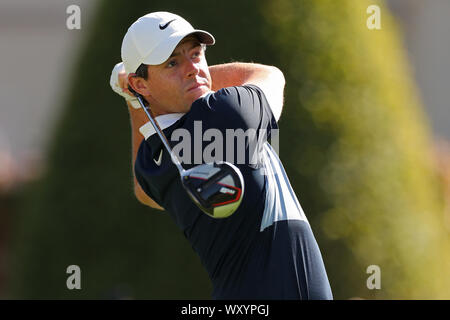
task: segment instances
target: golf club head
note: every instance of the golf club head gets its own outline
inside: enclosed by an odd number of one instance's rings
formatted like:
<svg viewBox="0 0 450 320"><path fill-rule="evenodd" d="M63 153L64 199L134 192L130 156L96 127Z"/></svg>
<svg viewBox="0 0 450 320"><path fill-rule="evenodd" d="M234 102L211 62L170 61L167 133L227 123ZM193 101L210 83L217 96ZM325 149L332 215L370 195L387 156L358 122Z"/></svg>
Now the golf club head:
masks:
<svg viewBox="0 0 450 320"><path fill-rule="evenodd" d="M181 176L182 184L193 201L202 211L213 218L225 218L230 216L236 211L240 204L244 194L244 180L241 172L237 167L227 162L219 162L215 163L210 163L197 166L185 171Z"/></svg>

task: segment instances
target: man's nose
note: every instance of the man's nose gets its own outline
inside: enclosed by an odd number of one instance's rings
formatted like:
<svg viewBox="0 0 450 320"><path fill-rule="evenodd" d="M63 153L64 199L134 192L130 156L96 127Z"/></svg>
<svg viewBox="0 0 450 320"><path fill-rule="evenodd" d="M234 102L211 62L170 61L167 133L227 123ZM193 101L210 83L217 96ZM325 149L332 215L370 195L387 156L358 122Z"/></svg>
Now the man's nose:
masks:
<svg viewBox="0 0 450 320"><path fill-rule="evenodd" d="M199 64L194 61L191 59L186 59L186 71L185 71L188 78L194 76L195 76L199 73L200 69Z"/></svg>

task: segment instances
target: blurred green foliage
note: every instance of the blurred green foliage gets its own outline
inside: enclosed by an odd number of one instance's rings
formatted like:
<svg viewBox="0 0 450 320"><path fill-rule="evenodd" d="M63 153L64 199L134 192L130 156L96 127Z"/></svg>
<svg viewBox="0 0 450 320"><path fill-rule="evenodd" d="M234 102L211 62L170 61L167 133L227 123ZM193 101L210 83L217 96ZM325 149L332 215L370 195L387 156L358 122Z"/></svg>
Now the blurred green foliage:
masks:
<svg viewBox="0 0 450 320"><path fill-rule="evenodd" d="M209 298L211 287L198 259L168 216L141 206L132 195L130 130L125 104L109 87L110 70L120 59L121 40L128 27L134 20L148 12L164 10L182 15L196 27L210 31L216 38L217 44L206 52L209 64L237 61L255 62L279 66L287 80L284 111L280 121L280 155L295 190L311 224L322 252L335 298L344 299L354 297L386 299L449 298L450 246L448 230L443 227L441 188L436 178L431 155L429 130L408 68L397 25L381 1L232 0L215 3L199 0L194 5L182 2L134 1L131 6L119 1L102 1L89 33L73 72L73 84L64 103L64 112L54 131L54 138L48 154L48 170L42 180L28 188L21 213L16 222L11 296L21 298ZM66 267L73 264L80 265L82 272L82 290L69 291L66 287ZM382 30L368 31L366 7L378 3L382 9ZM381 269L381 290L368 290L366 267L377 264Z"/></svg>
<svg viewBox="0 0 450 320"><path fill-rule="evenodd" d="M413 84L397 26L382 3L377 1L322 1L316 2L281 0L269 4L264 10L269 38L280 49L278 62L287 73L286 107L280 123L282 142L284 137L299 136L298 141L289 140L289 148L280 147L282 157L319 241L335 296L339 298L359 297L368 298L449 298L449 232L443 228L442 192L433 165L429 129ZM371 4L378 4L381 8L382 29L371 31L366 26L366 8ZM365 269L370 265L377 265L381 267L382 290L367 290Z"/></svg>

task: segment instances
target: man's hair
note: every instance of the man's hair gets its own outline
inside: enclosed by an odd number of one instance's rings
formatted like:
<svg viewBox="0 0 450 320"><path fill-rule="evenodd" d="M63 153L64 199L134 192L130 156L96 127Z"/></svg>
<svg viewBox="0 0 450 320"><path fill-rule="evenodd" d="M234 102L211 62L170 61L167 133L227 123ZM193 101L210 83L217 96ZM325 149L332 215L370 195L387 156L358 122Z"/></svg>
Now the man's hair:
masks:
<svg viewBox="0 0 450 320"><path fill-rule="evenodd" d="M137 69L135 73L136 74L135 77L140 77L146 80L148 80L148 66L150 65L145 64L141 64ZM206 50L206 45L202 43L200 43L201 46L204 53Z"/></svg>
<svg viewBox="0 0 450 320"><path fill-rule="evenodd" d="M146 81L148 78L148 65L146 64L141 64L138 68L135 73L136 74L135 77L140 77L145 79Z"/></svg>

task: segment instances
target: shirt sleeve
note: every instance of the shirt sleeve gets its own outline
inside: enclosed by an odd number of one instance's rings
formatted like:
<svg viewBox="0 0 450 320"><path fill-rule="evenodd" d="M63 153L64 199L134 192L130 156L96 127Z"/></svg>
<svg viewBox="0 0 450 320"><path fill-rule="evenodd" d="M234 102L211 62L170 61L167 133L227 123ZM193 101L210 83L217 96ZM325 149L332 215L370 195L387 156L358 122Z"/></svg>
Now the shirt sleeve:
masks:
<svg viewBox="0 0 450 320"><path fill-rule="evenodd" d="M158 190L153 186L147 182L145 176L149 174L149 168L148 168L152 158L151 153L148 146L146 141L143 140L138 150L134 167L134 173L137 181L147 196L154 200L159 206L163 206Z"/></svg>
<svg viewBox="0 0 450 320"><path fill-rule="evenodd" d="M248 129L267 130L267 137L270 138L272 129L278 129L277 122L266 98L262 90L257 85L246 85L244 86L239 86L224 88L214 93L207 97L207 103L203 105L210 109L209 111L213 111L219 122L214 125L219 128L225 125L229 128L248 130Z"/></svg>
<svg viewBox="0 0 450 320"><path fill-rule="evenodd" d="M191 109L192 119L201 120L203 130L212 129L219 130L223 138L223 144L222 157L233 164L245 164L253 168L258 169L263 163L259 156L266 142L272 141L277 135L278 126L275 118L263 92L257 85L245 85L224 88L195 101ZM197 154L194 149L193 153ZM196 130L189 130L193 132Z"/></svg>

